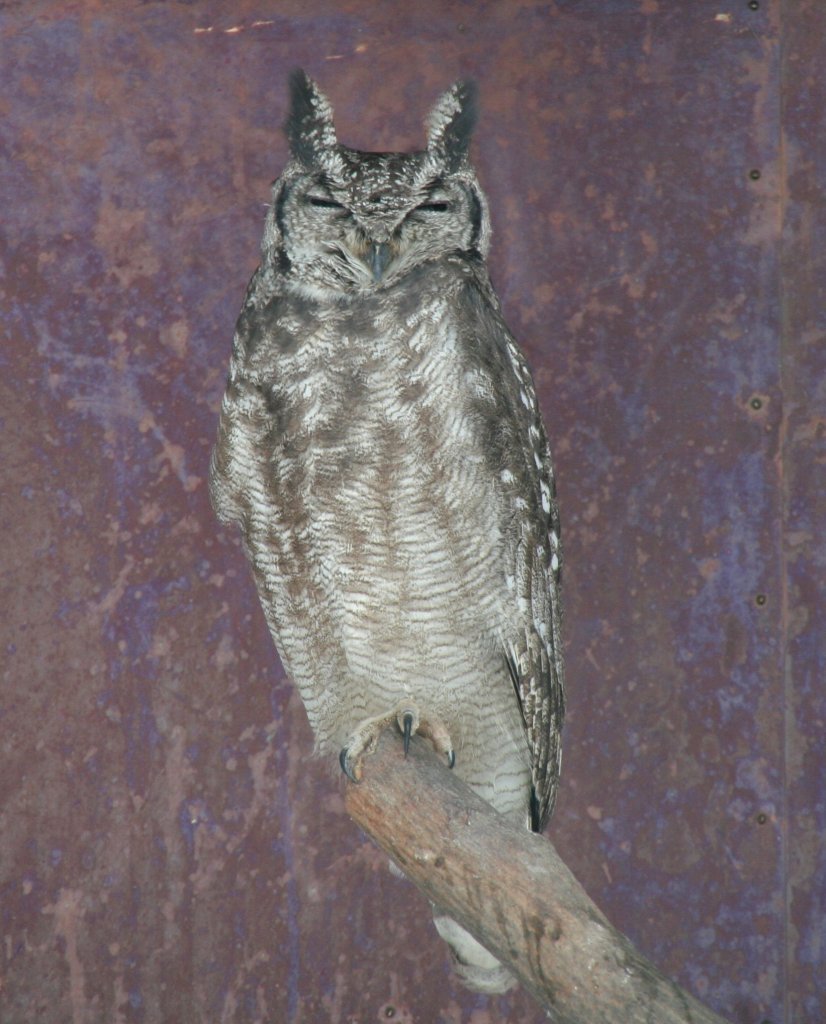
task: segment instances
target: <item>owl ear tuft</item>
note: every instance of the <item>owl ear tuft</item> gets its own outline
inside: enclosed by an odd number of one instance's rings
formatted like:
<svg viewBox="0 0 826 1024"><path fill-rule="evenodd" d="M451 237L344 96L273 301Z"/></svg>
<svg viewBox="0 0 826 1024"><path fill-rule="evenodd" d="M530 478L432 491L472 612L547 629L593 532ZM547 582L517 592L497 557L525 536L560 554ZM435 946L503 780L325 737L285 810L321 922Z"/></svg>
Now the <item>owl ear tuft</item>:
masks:
<svg viewBox="0 0 826 1024"><path fill-rule="evenodd" d="M427 120L428 137L427 146L428 152L446 162L449 171L454 171L466 161L472 135L477 119L477 86L473 80L457 81L436 103Z"/></svg>
<svg viewBox="0 0 826 1024"><path fill-rule="evenodd" d="M290 95L290 106L285 128L292 155L306 166L312 166L330 155L337 145L337 140L333 119L332 107L313 79L301 69L295 69L289 77Z"/></svg>

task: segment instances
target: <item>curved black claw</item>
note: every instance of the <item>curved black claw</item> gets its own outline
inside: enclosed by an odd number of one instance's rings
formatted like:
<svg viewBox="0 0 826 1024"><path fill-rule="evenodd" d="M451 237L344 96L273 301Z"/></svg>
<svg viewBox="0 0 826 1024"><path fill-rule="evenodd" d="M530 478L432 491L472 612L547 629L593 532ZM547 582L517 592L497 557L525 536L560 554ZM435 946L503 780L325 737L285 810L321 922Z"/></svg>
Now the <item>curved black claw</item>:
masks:
<svg viewBox="0 0 826 1024"><path fill-rule="evenodd" d="M342 769L345 774L353 783L358 784L360 780L356 776L350 764L348 747L344 747L341 751L339 757L340 764Z"/></svg>
<svg viewBox="0 0 826 1024"><path fill-rule="evenodd" d="M407 758L410 742L414 718L412 712L404 712L403 719L403 738L404 754Z"/></svg>
<svg viewBox="0 0 826 1024"><path fill-rule="evenodd" d="M447 760L449 769L453 769L456 760L455 755L455 751L451 748L447 753Z"/></svg>

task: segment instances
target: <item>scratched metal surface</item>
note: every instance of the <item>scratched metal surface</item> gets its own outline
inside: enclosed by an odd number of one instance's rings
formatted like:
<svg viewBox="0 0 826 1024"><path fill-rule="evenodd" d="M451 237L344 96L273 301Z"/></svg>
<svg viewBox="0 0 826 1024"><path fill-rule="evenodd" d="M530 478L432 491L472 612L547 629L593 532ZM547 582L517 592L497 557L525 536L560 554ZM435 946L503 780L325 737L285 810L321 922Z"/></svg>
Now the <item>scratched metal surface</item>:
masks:
<svg viewBox="0 0 826 1024"><path fill-rule="evenodd" d="M662 969L737 1024L801 1024L824 1016L823 600L823 474L824 288L824 79L816 70L826 14L816 0L677 4L627 0L389 5L285 2L96 4L0 3L1 266L0 353L1 538L0 1021L17 1022L538 1022L545 1017L521 992L491 999L466 993L452 979L423 897L394 876L344 814L338 770L315 760L303 712L275 658L237 541L213 522L204 482L235 314L255 263L269 183L283 164L284 77L295 64L314 72L334 102L341 139L362 148L415 147L428 105L458 73L478 77L484 102L475 156L495 217L493 271L509 320L531 357L559 467L567 550L567 640L570 704L562 795L550 835L606 914Z"/></svg>

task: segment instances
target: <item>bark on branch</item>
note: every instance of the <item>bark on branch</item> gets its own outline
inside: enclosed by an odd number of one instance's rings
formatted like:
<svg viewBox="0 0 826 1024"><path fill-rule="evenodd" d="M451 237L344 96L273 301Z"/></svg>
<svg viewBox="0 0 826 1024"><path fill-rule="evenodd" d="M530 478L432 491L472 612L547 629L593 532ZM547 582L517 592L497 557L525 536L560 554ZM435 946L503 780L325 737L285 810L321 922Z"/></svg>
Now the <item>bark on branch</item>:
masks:
<svg viewBox="0 0 826 1024"><path fill-rule="evenodd" d="M405 760L400 738L388 732L382 736L376 752L364 758L361 784L346 783L346 804L349 814L431 900L457 920L513 970L523 984L550 1013L556 1024L727 1024L657 970L606 919L566 867L547 838L514 828L440 763L426 744L415 739Z"/></svg>

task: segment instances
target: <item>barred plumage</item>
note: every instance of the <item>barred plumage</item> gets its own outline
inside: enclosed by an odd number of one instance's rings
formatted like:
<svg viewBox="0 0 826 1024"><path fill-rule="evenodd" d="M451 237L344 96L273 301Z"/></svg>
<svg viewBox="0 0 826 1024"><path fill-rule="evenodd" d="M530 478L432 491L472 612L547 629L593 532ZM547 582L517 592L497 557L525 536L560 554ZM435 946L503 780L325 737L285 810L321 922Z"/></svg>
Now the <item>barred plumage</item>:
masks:
<svg viewBox="0 0 826 1024"><path fill-rule="evenodd" d="M211 496L220 519L240 525L268 624L284 664L300 692L321 753L342 751L342 766L354 778L378 730L391 723L427 735L470 786L505 814L539 831L552 811L558 780L563 706L559 584L562 554L551 458L530 372L504 321L485 266L490 234L487 204L467 155L476 112L473 85L459 82L442 97L429 118L427 149L411 154L362 153L337 144L330 105L310 78L295 73L287 128L292 158L274 187L259 267L250 284L238 322L211 470ZM438 917L437 926L457 954L457 968L469 986L500 992L512 982L506 971L455 923Z"/></svg>

